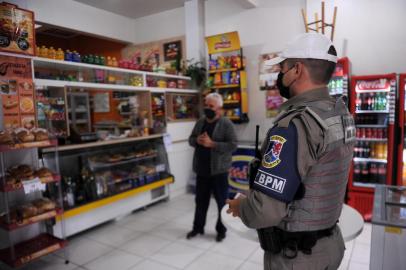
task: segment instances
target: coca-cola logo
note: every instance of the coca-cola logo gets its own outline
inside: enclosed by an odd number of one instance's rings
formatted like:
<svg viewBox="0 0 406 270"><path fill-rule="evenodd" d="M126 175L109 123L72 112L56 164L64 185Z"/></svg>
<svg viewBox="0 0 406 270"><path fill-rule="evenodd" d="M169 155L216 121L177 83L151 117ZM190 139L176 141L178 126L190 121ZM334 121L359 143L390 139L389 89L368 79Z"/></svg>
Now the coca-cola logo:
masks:
<svg viewBox="0 0 406 270"><path fill-rule="evenodd" d="M373 90L386 89L390 88L390 84L389 80L385 79L378 79L380 80L366 81L358 81L357 84L357 89L360 90Z"/></svg>
<svg viewBox="0 0 406 270"><path fill-rule="evenodd" d="M8 70L10 67L16 69L25 69L26 67L26 65L22 64L7 62L5 62L0 64L0 76L5 76L7 74ZM22 72L18 72L16 73L20 73Z"/></svg>

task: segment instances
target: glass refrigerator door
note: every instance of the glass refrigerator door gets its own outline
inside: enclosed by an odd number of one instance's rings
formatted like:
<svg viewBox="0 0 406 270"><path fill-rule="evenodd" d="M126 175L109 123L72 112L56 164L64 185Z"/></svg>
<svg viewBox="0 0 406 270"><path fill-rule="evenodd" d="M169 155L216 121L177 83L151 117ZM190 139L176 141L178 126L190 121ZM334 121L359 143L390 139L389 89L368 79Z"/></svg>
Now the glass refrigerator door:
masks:
<svg viewBox="0 0 406 270"><path fill-rule="evenodd" d="M355 88L355 111L356 133L357 141L354 150L353 188L374 188L376 184L384 184L391 180L388 177L388 158L391 152L388 148L391 140L391 136L390 127L393 122L392 94L395 90L395 82L386 78L378 78L366 80L357 80Z"/></svg>

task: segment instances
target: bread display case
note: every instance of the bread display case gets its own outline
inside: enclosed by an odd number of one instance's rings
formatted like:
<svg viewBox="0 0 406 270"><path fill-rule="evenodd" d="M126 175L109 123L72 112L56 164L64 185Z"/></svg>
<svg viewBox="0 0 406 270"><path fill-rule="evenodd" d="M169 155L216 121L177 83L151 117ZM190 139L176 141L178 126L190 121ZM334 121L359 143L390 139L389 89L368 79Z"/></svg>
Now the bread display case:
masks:
<svg viewBox="0 0 406 270"><path fill-rule="evenodd" d="M116 218L121 214L126 214L138 208L143 207L155 201L169 197L168 184L173 182L175 178L170 174L167 156L162 136L157 134L146 137L117 141L113 144L106 144L106 142L97 142L78 145L64 146L60 148L60 168L62 177L63 203L66 210L64 214L66 218L66 229L67 235L71 235L109 220ZM55 153L52 148L45 148L40 152L44 165L52 165L55 159ZM56 232L60 229L60 224L56 223ZM87 220L85 223L80 220Z"/></svg>
<svg viewBox="0 0 406 270"><path fill-rule="evenodd" d="M53 134L42 126L38 126L38 121L46 124L47 120L43 118L38 119L36 112L35 104L50 105L45 103L45 98L37 101L32 80L31 59L5 56L0 55L0 66L10 66L0 76L2 87L0 94L0 99L3 104L0 116L0 243L0 261L12 267L18 267L28 264L34 260L63 248L66 244L66 236L64 228L59 232L58 237L55 236L52 224L58 218L61 224L64 224L63 212L64 208L62 201L61 177L59 171L57 140ZM52 147L54 153L52 162L46 165L38 160L38 150L42 147ZM56 97L49 96L48 100L60 100ZM65 262L68 262L66 250L64 254ZM18 102L16 106L9 101Z"/></svg>

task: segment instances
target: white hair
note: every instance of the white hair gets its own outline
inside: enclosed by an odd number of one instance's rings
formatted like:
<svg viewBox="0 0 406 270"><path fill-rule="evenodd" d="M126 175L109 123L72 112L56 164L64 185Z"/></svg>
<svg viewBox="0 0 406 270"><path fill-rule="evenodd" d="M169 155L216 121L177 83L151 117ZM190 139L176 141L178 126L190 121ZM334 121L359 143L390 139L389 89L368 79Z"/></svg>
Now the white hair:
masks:
<svg viewBox="0 0 406 270"><path fill-rule="evenodd" d="M223 99L221 95L217 93L213 92L215 93L211 93L206 96L206 100L209 99L215 100L216 101L218 106L221 107L223 107Z"/></svg>

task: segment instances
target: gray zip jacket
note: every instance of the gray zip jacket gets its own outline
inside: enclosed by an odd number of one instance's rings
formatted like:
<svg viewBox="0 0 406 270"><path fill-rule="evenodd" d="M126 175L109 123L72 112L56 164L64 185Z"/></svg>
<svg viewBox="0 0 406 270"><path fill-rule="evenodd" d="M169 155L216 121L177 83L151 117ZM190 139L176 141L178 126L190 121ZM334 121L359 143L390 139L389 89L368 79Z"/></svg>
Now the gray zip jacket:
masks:
<svg viewBox="0 0 406 270"><path fill-rule="evenodd" d="M223 173L227 173L231 166L232 158L232 154L237 147L237 139L235 130L233 125L231 121L227 118L222 116L218 119L211 138L215 143L215 147L211 149L211 162L210 166L211 170L211 175L215 175ZM201 133L203 127L207 117L202 117L197 121L191 134L189 138L189 144L193 147L197 147L197 138ZM196 151L195 151L193 159L193 168L194 172L197 172L198 163Z"/></svg>

